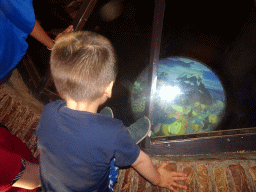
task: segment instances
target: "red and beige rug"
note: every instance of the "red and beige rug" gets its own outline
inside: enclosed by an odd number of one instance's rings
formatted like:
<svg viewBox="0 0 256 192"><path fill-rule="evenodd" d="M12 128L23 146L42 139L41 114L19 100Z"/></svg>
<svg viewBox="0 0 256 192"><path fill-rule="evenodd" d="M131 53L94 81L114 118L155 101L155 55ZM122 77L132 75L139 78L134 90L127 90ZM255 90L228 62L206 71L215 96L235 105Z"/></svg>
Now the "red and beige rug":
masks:
<svg viewBox="0 0 256 192"><path fill-rule="evenodd" d="M23 141L32 152L35 158L38 156L37 143L35 134L36 127L41 114L42 110L44 106L32 95L23 82L21 77L17 71L14 72L10 80L5 84L0 87L0 122L6 126L12 134L16 136Z"/></svg>

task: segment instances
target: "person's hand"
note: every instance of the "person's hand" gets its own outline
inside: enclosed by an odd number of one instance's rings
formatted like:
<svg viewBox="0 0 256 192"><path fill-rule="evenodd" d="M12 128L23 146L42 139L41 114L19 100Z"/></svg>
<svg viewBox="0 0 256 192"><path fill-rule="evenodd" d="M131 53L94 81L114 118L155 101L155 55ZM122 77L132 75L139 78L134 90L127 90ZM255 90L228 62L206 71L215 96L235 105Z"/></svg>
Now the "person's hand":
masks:
<svg viewBox="0 0 256 192"><path fill-rule="evenodd" d="M175 189L178 188L183 189L187 189L188 188L184 185L182 185L175 182L178 181L183 181L188 179L187 175L184 173L180 172L168 171L165 167L170 163L166 162L163 162L158 168L157 170L160 174L160 184L159 182L158 186L170 189L171 190L174 192L178 192L179 191Z"/></svg>
<svg viewBox="0 0 256 192"><path fill-rule="evenodd" d="M69 27L64 30L64 31L60 33L55 37L55 41L61 37L62 36L66 34L74 31L73 26L74 25L70 25Z"/></svg>

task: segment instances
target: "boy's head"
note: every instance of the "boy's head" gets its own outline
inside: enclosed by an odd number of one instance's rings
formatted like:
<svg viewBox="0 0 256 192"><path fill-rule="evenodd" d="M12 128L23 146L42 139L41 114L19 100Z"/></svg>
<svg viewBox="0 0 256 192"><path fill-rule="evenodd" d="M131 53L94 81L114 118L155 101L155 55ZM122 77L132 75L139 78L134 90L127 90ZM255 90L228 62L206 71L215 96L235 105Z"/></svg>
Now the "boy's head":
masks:
<svg viewBox="0 0 256 192"><path fill-rule="evenodd" d="M71 99L77 102L86 100L91 101L101 97L104 93L105 89L111 82L115 80L117 74L116 65L116 57L114 48L109 40L97 33L86 31L82 31L78 32L73 32L66 35L57 40L52 51L50 62L52 75L57 91L64 100Z"/></svg>

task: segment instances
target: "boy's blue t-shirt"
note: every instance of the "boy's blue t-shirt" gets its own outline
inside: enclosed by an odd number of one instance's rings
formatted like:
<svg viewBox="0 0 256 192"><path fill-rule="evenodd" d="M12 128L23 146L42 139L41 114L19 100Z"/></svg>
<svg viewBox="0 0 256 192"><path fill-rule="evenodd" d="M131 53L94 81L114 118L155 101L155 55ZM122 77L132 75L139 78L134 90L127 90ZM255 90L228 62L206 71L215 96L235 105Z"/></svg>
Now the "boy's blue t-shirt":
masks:
<svg viewBox="0 0 256 192"><path fill-rule="evenodd" d="M29 33L30 34L34 27L35 23L35 16L33 7L32 0L1 0L0 3L0 62L0 79L6 75L15 68L25 54L28 47L26 40Z"/></svg>
<svg viewBox="0 0 256 192"><path fill-rule="evenodd" d="M115 165L119 167L124 167L129 166L135 162L139 155L140 149L134 142L124 127L123 123L119 120L108 117L104 115L69 109L63 101L56 101L47 104L41 116L36 134L37 134L40 154L40 171L42 184L46 191L81 191L85 192L100 191L108 191L110 163L113 158L115 158Z"/></svg>

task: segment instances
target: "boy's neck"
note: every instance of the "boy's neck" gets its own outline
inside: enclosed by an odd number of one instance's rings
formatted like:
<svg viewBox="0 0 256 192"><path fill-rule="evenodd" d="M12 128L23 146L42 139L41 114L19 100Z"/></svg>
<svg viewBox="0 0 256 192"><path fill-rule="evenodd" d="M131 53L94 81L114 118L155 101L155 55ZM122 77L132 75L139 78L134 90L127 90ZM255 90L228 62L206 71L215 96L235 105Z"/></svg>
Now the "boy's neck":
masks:
<svg viewBox="0 0 256 192"><path fill-rule="evenodd" d="M78 102L70 98L66 98L66 103L68 108L75 110L81 111L85 111L93 113L97 113L99 106L103 104L110 98L111 98L114 81L111 81L107 87L106 85L105 91L102 96L92 101L87 100Z"/></svg>
<svg viewBox="0 0 256 192"><path fill-rule="evenodd" d="M95 101L87 102L77 102L73 100L67 100L66 103L68 108L75 110L81 111L85 111L93 113L97 113L98 109L100 105L99 102Z"/></svg>

